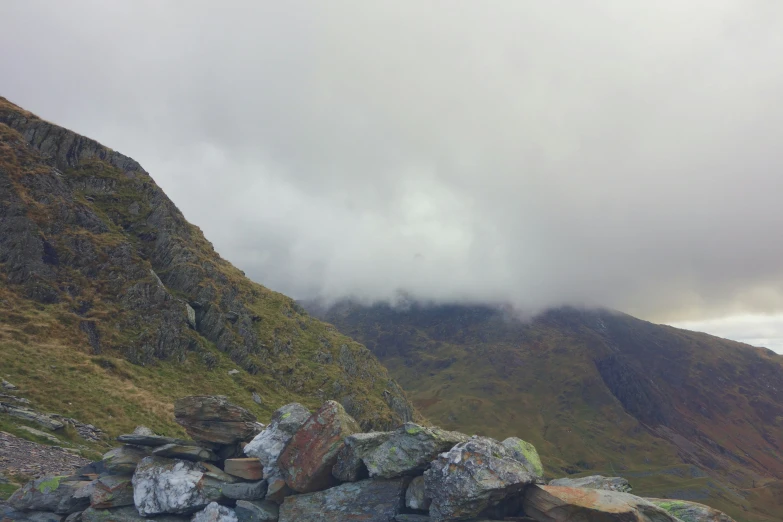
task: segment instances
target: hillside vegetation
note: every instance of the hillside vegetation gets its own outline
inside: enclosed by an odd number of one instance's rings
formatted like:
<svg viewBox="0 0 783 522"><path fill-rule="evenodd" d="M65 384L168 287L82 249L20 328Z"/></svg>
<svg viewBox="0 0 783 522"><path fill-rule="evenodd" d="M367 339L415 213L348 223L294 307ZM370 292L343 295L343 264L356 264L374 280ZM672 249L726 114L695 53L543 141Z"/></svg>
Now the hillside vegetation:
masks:
<svg viewBox="0 0 783 522"><path fill-rule="evenodd" d="M601 474L621 475L630 479L637 493L646 496L689 499L710 504L741 520L782 520L783 499L780 495L783 473L783 358L773 352L706 335L648 323L618 312L553 309L526 323L505 311L481 306L412 306L402 309L379 305L368 307L346 302L325 310L309 304L313 311L368 346L384 363L409 394L417 408L432 421L449 429L484 434L500 439L515 434L535 444L541 454L548 476Z"/></svg>
<svg viewBox="0 0 783 522"><path fill-rule="evenodd" d="M254 412L264 422L279 405L296 400L312 407L328 399L338 400L366 428L389 428L416 415L402 391L369 350L312 317L290 299L247 279L241 271L219 256L198 228L189 223L138 163L87 138L47 122L0 97L0 376L15 384L36 407L95 424L114 436L142 423L166 434L181 434L170 409L174 398L194 394L223 394Z"/></svg>

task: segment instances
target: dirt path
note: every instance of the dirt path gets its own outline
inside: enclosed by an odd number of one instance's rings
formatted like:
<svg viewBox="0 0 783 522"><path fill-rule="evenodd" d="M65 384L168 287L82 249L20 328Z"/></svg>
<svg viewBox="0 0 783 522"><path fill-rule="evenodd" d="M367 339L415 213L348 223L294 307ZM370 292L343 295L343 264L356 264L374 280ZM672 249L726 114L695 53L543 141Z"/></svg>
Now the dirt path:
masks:
<svg viewBox="0 0 783 522"><path fill-rule="evenodd" d="M16 475L34 478L49 474L70 474L77 469L91 462L83 457L71 453L63 449L31 442L14 436L5 432L0 432L0 474L10 477Z"/></svg>

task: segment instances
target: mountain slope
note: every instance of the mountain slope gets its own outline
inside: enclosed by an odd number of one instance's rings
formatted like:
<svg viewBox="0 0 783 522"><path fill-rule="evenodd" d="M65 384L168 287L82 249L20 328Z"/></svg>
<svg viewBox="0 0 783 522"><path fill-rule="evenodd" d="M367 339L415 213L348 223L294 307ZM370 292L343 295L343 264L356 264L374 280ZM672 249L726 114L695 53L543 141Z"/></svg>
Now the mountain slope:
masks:
<svg viewBox="0 0 783 522"><path fill-rule="evenodd" d="M413 306L397 309L382 305L367 307L345 302L325 310L309 304L310 310L365 344L384 362L425 416L447 428L487 434L501 439L514 433L533 442L540 451L550 475L606 473L620 473L630 478L641 494L703 500L731 513L739 520L779 520L783 514L783 502L770 493L780 489L783 472L783 357L772 352L702 334L656 325L620 313L563 308L549 311L528 322L521 322L502 310L478 306Z"/></svg>
<svg viewBox="0 0 783 522"><path fill-rule="evenodd" d="M222 393L266 419L281 403L295 400L314 406L328 399L338 400L366 427L385 428L415 415L402 391L367 349L311 317L290 299L250 281L244 274L219 256L197 227L190 224L138 163L87 138L47 122L0 97L0 373L22 389L39 407L91 422L116 435L142 422L165 432L178 433L170 407L173 398L187 394Z"/></svg>

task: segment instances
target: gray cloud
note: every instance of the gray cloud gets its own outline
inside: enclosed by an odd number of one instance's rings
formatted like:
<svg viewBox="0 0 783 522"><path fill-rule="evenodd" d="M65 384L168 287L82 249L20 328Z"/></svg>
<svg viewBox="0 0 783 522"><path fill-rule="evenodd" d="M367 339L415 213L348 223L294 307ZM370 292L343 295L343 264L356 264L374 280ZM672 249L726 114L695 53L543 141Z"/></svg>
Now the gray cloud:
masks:
<svg viewBox="0 0 783 522"><path fill-rule="evenodd" d="M32 0L5 3L0 21L0 93L41 116L88 135L137 159L225 256L261 283L296 297L357 295L370 300L388 298L401 288L433 300L505 301L530 309L565 303L601 304L658 320L674 321L783 310L782 174L783 74L778 64L783 48L783 3L750 0L479 2L227 2L56 2Z"/></svg>

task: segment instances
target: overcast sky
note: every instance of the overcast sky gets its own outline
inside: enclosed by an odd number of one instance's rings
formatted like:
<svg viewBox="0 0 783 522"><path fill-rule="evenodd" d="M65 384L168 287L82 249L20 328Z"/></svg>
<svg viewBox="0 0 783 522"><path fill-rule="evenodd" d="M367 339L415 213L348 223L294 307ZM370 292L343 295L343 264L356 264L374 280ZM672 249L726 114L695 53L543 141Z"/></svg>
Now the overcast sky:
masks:
<svg viewBox="0 0 783 522"><path fill-rule="evenodd" d="M426 299L509 302L529 310L566 303L604 305L655 321L675 323L783 350L783 68L783 2L746 0L456 1L253 2L20 0L3 2L0 18L0 94L43 117L94 138L138 160L224 256L261 283L298 298L354 296L384 300L401 288Z"/></svg>

